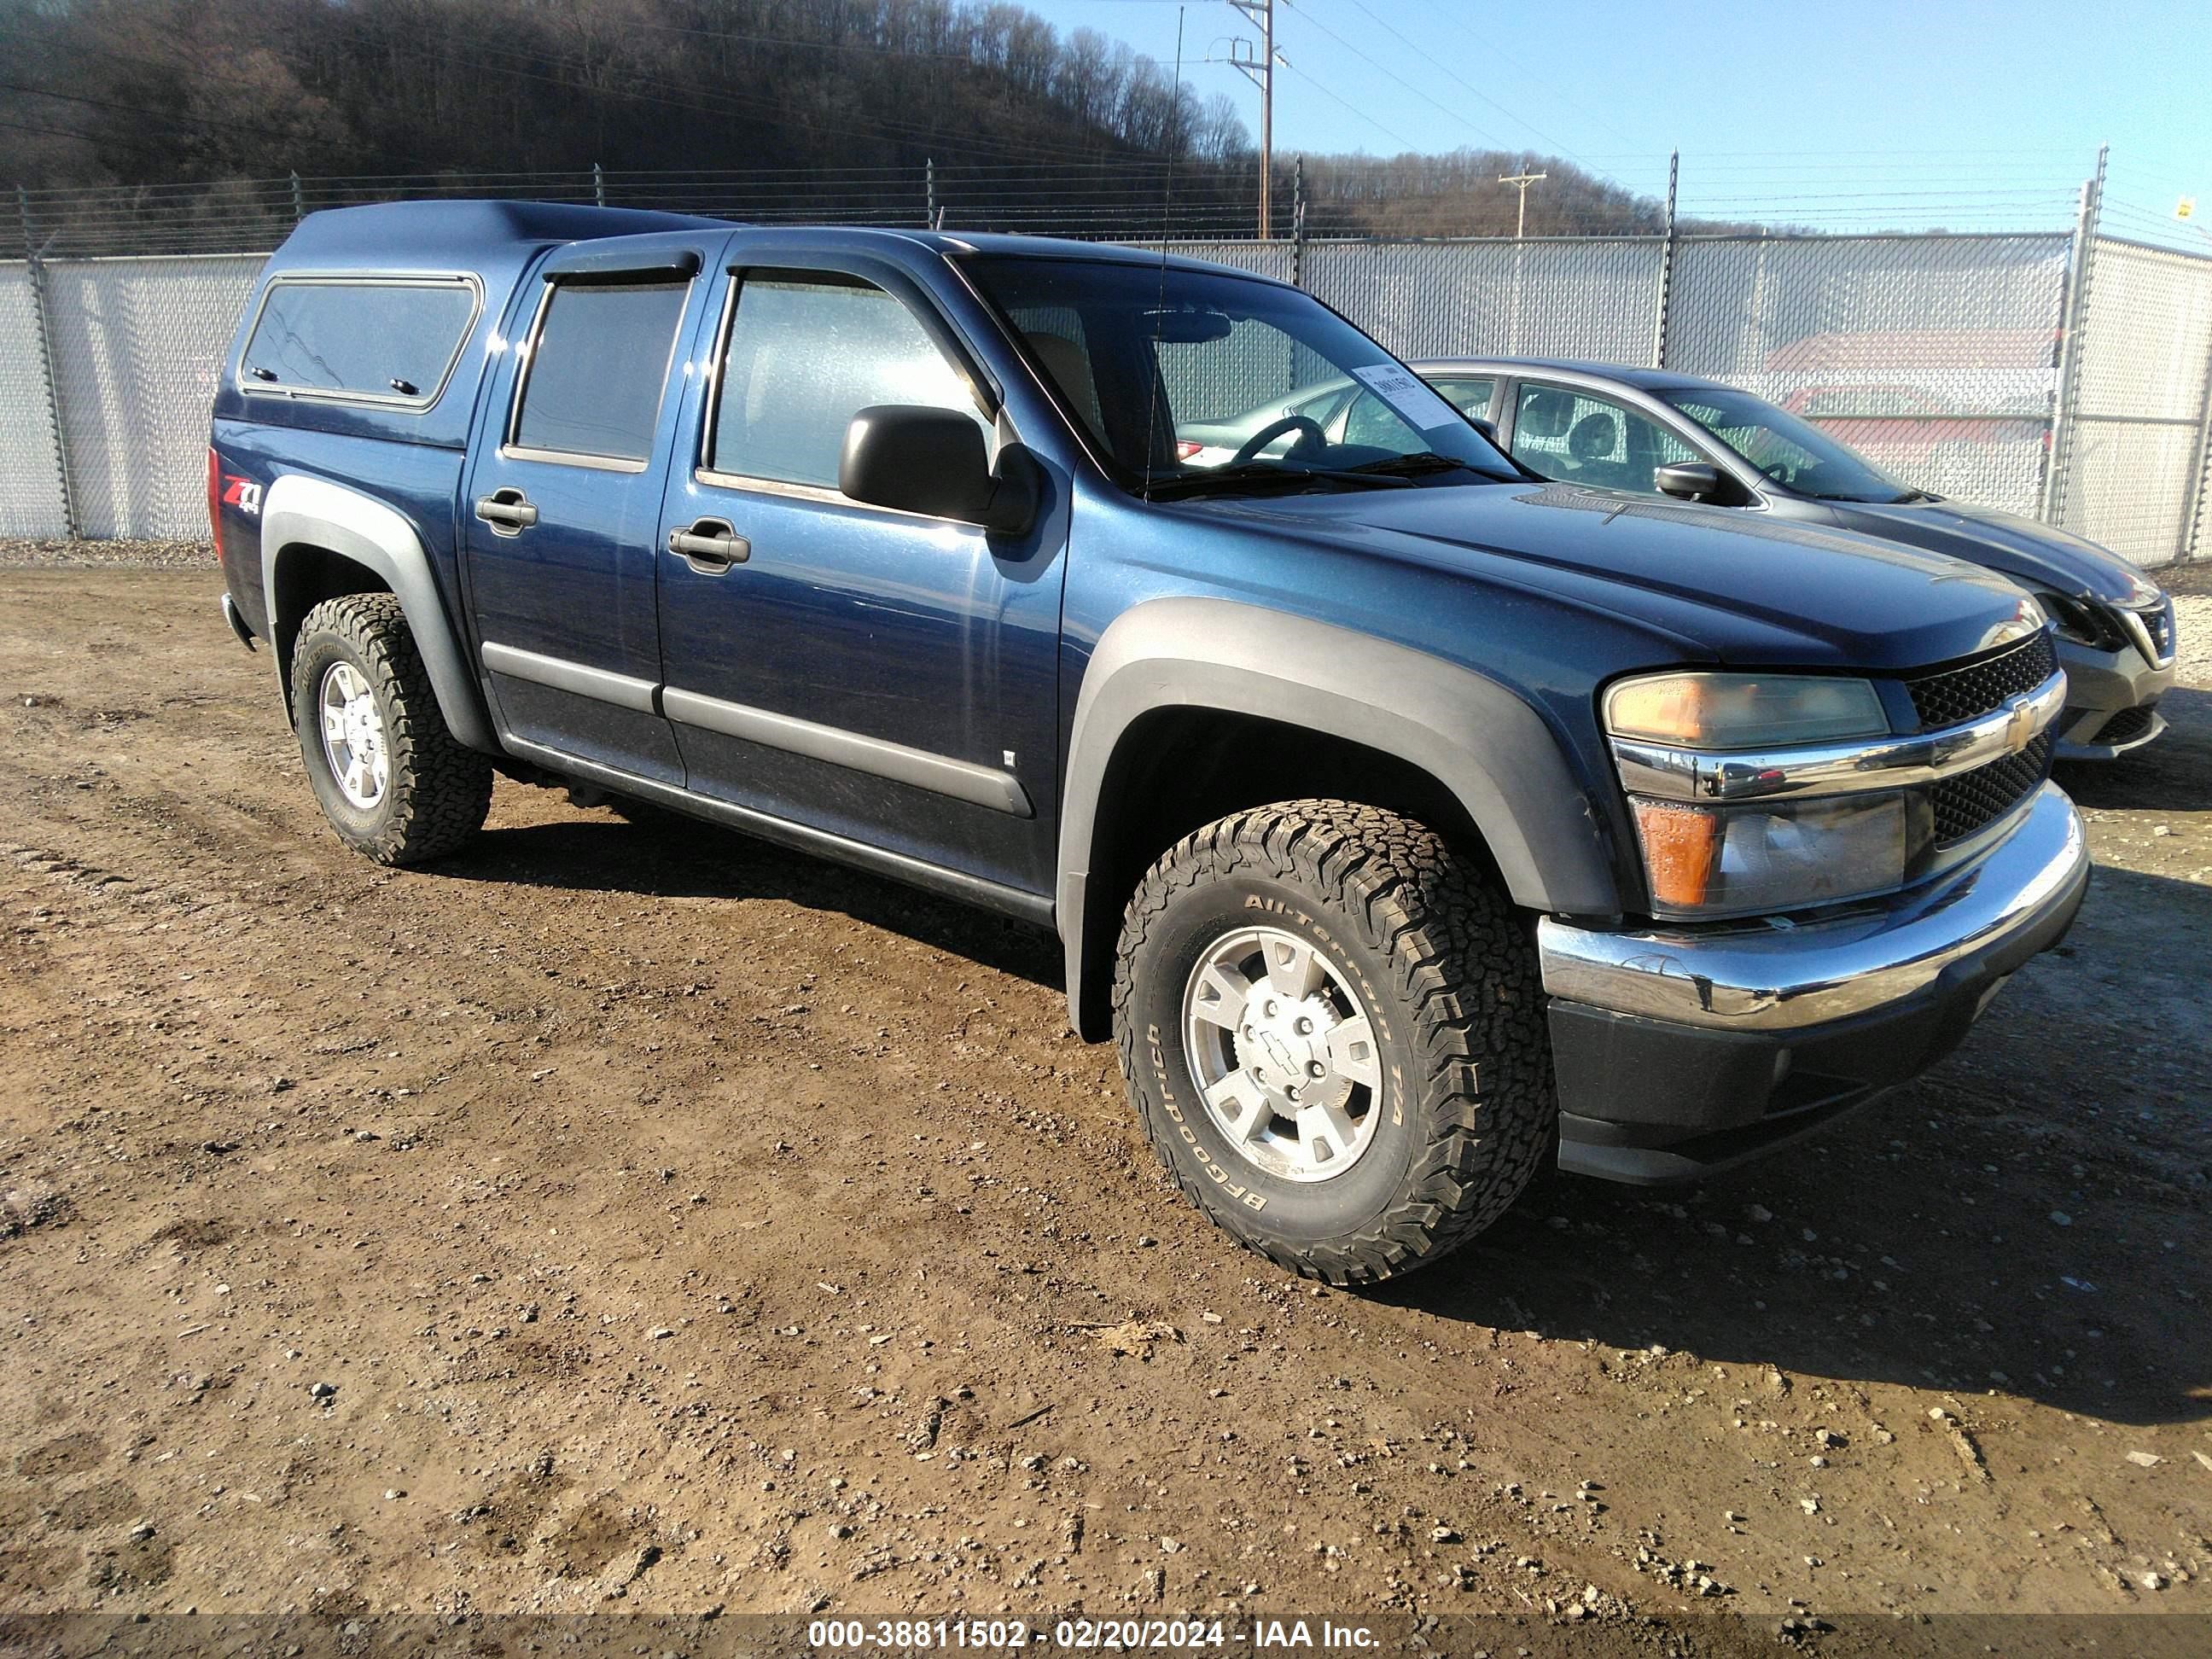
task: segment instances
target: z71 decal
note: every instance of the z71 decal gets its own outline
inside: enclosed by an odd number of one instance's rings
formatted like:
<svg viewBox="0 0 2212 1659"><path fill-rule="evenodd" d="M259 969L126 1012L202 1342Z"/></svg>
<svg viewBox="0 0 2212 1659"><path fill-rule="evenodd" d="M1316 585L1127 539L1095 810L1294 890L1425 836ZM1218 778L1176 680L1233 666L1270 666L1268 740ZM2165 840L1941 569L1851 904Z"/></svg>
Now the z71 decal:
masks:
<svg viewBox="0 0 2212 1659"><path fill-rule="evenodd" d="M221 499L224 504L236 507L243 513L250 516L259 516L264 487L242 477L225 475Z"/></svg>

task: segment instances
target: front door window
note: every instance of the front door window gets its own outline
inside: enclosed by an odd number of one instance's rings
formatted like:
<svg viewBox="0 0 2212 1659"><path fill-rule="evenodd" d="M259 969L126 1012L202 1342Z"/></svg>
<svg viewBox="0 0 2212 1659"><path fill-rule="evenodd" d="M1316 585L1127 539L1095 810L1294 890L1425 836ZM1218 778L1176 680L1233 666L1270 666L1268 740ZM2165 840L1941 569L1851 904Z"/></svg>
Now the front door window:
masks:
<svg viewBox="0 0 2212 1659"><path fill-rule="evenodd" d="M1688 446L1651 419L1612 399L1567 386L1528 383L1520 388L1511 450L1516 458L1543 477L1596 488L1659 495L1653 475L1659 465L1700 459Z"/></svg>

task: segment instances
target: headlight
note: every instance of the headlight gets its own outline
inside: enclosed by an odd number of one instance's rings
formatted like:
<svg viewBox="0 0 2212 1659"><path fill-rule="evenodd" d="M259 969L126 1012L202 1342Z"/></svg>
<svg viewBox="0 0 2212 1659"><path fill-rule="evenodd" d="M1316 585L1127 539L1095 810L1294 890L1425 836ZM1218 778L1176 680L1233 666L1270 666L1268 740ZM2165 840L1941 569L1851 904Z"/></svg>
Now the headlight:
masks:
<svg viewBox="0 0 2212 1659"><path fill-rule="evenodd" d="M1681 672L1621 681L1606 695L1606 725L1613 735L1705 750L1726 750L1784 746L1886 735L1891 728L1875 686L1864 679Z"/></svg>
<svg viewBox="0 0 2212 1659"><path fill-rule="evenodd" d="M2118 649L2126 641L2118 625L2097 604L2051 592L2038 591L2035 596L2050 616L2059 635L2075 643L2106 651Z"/></svg>
<svg viewBox="0 0 2212 1659"><path fill-rule="evenodd" d="M1656 913L1680 916L1771 914L1894 890L1904 884L1924 817L1900 789L1723 805L1644 796L1632 791L1628 798ZM1686 672L1642 677L1618 683L1605 696L1606 726L1625 762L1638 744L1717 754L1778 751L1890 736L1892 727L1874 684L1858 678Z"/></svg>

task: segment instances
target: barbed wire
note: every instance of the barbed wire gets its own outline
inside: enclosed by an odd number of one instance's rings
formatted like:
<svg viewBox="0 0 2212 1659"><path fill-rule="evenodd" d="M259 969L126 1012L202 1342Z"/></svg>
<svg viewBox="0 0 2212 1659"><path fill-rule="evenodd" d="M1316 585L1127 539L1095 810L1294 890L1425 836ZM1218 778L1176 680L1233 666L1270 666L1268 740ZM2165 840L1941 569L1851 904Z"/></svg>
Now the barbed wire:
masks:
<svg viewBox="0 0 2212 1659"><path fill-rule="evenodd" d="M243 179L198 183L16 190L16 245L44 258L261 251L274 246L305 214L329 208L399 199L501 198L650 209L757 222L902 225L1110 240L1256 240L1257 164L1182 164L1103 155L1086 163L954 162L854 169L652 170L595 168ZM1999 175L1977 187L1943 186L1908 173L1861 185L1823 164L1817 176L1729 173L1723 157L1701 190L1685 185L1677 232L1686 234L2039 232L2071 228L2079 198L2072 189ZM1480 173L1417 179L1382 161L1368 166L1337 159L1309 173L1291 160L1277 161L1275 236L1310 239L1476 237L1510 233L1504 191L1491 192ZM1531 201L1531 226L1540 237L1660 234L1666 228L1658 200L1623 191L1583 201ZM2195 254L2212 253L2206 231L2138 200L2105 204L2115 232Z"/></svg>

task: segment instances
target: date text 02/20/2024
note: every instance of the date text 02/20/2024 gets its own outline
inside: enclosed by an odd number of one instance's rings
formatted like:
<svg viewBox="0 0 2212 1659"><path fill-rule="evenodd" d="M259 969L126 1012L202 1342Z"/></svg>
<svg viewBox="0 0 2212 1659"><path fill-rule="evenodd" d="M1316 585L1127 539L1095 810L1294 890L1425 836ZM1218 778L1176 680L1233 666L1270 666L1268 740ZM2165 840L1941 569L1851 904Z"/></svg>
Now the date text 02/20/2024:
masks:
<svg viewBox="0 0 2212 1659"><path fill-rule="evenodd" d="M1375 1632L1364 1626L1296 1618L1255 1620L1248 1630L1231 1627L1220 1620L1061 1620L1051 1629L1052 1645L1063 1650L1194 1650L1248 1644L1255 1650L1364 1650L1379 1645ZM831 1650L1018 1649L1046 1640L1046 1633L1018 1620L965 1621L827 1620L815 1621L807 1631L810 1647Z"/></svg>

